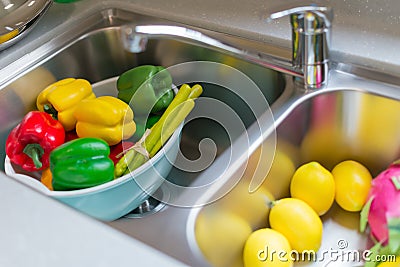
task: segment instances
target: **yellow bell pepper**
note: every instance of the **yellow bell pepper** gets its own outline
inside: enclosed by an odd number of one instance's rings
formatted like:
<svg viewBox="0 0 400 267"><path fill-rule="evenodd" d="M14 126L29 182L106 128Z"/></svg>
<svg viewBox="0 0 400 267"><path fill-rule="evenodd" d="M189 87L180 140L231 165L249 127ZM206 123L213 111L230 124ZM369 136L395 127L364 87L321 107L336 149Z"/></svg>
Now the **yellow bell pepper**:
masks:
<svg viewBox="0 0 400 267"><path fill-rule="evenodd" d="M117 144L123 140L130 138L136 132L136 125L134 121L134 114L129 105L116 97L108 96L103 96L93 99L87 99L80 102L75 109L74 115L77 121L76 128L77 135L80 137L95 137L100 138L107 142L109 145L113 145Z"/></svg>
<svg viewBox="0 0 400 267"><path fill-rule="evenodd" d="M84 99L93 99L96 97L92 90L91 84L87 80L81 79L67 78L51 84L47 87L38 95L36 103L38 110L47 112L51 114L60 121L66 131L74 130L76 124L76 120L74 116L74 112L77 105L80 102Z"/></svg>
<svg viewBox="0 0 400 267"><path fill-rule="evenodd" d="M49 190L53 191L52 180L52 174L50 168L47 168L42 171L42 173L41 180L42 184L46 186Z"/></svg>

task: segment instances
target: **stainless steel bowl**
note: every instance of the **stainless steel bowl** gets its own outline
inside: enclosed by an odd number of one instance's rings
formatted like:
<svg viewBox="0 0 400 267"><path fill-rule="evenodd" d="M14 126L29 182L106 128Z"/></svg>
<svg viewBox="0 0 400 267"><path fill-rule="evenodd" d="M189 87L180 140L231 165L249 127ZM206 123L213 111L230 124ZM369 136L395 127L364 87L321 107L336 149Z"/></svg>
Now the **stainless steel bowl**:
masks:
<svg viewBox="0 0 400 267"><path fill-rule="evenodd" d="M26 35L34 26L51 5L53 1L49 0L38 0L34 1L30 0L27 1L23 0L15 0L11 1L0 1L0 51L5 49L14 44Z"/></svg>

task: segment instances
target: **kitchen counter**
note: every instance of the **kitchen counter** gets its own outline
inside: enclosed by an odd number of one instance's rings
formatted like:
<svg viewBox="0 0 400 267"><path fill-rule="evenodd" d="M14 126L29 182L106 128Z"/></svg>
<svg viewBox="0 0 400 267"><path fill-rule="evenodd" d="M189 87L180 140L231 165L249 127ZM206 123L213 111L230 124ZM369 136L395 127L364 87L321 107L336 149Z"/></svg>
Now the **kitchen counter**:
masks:
<svg viewBox="0 0 400 267"><path fill-rule="evenodd" d="M118 266L154 266L173 267L186 266L170 257L97 221L76 211L71 208L30 189L0 173L0 180L1 194L0 211L2 215L0 222L0 266L14 267L32 266L36 267L55 266L60 267L83 266L103 267Z"/></svg>
<svg viewBox="0 0 400 267"><path fill-rule="evenodd" d="M124 266L132 263L136 266L184 266L181 263L97 221L91 219L55 201L51 200L0 174L0 187L2 188L0 209L4 217L0 222L1 235L0 250L0 266L26 266L29 261L29 266ZM306 1L287 1L283 4L277 1L267 0L226 0L222 1L208 0L199 1L191 0L140 0L114 1L82 0L72 4L53 4L47 13L30 33L18 43L0 53L0 69L7 68L17 71L25 68L23 58L42 45L62 33L66 27L72 27L77 19L111 7L130 10L140 13L250 39L290 49L290 27L288 18L283 18L268 24L263 20L268 14L290 7L298 6ZM333 61L360 65L400 77L400 54L393 51L400 46L400 17L397 13L400 8L400 2L393 0L370 1L341 0L331 1L314 1L319 4L333 7L335 16L333 25L331 57ZM0 77L0 84L8 81L8 77Z"/></svg>
<svg viewBox="0 0 400 267"><path fill-rule="evenodd" d="M40 21L29 35L14 46L0 53L1 60L0 69L12 63L18 64L17 59L63 32L61 24L65 26L74 25L74 21L82 16L86 16L96 11L111 7L132 10L138 13L154 16L187 24L251 39L290 49L290 27L288 18L283 18L267 24L264 19L271 13L291 7L306 5L309 1L272 1L250 0L246 1L234 0L215 1L211 0L196 1L192 0L175 0L171 1L155 0L150 1L142 0L109 0L105 1L89 0L82 0L74 3L68 4L53 3L45 17ZM320 5L331 6L334 11L334 19L332 29L332 38L331 59L334 61L359 65L397 76L400 75L400 54L393 51L400 45L400 16L396 13L400 8L400 2L393 0L360 0L312 1Z"/></svg>

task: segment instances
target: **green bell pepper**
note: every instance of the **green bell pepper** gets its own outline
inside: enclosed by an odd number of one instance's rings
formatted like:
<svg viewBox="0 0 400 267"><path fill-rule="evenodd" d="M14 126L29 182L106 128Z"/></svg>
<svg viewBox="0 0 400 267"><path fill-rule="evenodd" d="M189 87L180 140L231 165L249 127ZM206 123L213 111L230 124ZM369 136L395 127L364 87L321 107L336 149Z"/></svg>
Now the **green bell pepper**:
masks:
<svg viewBox="0 0 400 267"><path fill-rule="evenodd" d="M139 140L143 135L145 133L146 129L150 129L161 117L160 115L150 115L147 119L139 118L136 119L136 130L132 138L135 142Z"/></svg>
<svg viewBox="0 0 400 267"><path fill-rule="evenodd" d="M67 190L73 190L91 187L105 183L114 179L114 166L113 161L109 158L110 148L108 144L101 139L88 137L86 138L78 138L63 144L52 151L50 155L50 167L53 177L52 183L54 190L60 191Z"/></svg>
<svg viewBox="0 0 400 267"><path fill-rule="evenodd" d="M174 93L172 89L172 78L170 73L162 66L142 65L127 71L120 75L117 81L118 98L130 105L135 114L143 114L147 115L150 113L156 113L165 109L171 102L174 96Z"/></svg>

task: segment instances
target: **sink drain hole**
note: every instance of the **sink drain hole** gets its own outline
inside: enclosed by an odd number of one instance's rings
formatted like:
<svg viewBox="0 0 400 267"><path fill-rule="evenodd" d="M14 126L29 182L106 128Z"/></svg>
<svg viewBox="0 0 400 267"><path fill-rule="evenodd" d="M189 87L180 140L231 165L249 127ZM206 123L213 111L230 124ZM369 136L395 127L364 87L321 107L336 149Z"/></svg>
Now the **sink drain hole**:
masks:
<svg viewBox="0 0 400 267"><path fill-rule="evenodd" d="M162 185L156 192L135 209L131 211L131 212L124 216L124 218L142 218L149 215L154 214L159 211L164 207L165 207L167 201L169 197L169 194L166 189L164 189Z"/></svg>

